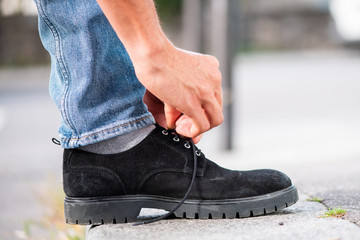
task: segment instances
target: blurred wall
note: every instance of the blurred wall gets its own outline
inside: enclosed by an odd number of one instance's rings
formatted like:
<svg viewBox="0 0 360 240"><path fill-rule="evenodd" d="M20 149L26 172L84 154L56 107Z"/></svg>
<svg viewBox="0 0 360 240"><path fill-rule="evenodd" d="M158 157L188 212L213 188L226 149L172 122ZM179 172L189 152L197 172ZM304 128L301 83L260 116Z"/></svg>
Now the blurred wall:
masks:
<svg viewBox="0 0 360 240"><path fill-rule="evenodd" d="M44 49L40 41L37 25L37 16L26 16L17 14L17 15L4 16L0 17L0 65L14 65L37 64L49 63L49 58L48 54Z"/></svg>
<svg viewBox="0 0 360 240"><path fill-rule="evenodd" d="M48 54L44 49L42 45L38 34L36 6L32 0L0 0L0 66L9 65L32 65L48 63L50 62L50 58ZM178 39L181 32L179 21L182 0L156 0L157 7L160 16L166 28L171 29L170 31L171 38Z"/></svg>
<svg viewBox="0 0 360 240"><path fill-rule="evenodd" d="M289 0L239 0L241 4L238 30L241 36L239 43L238 49L246 51L314 49L334 48L339 47L339 38L335 30L334 24L329 12L328 0L299 0L295 1ZM36 13L35 6L31 0L0 0L2 16L0 14L0 65L5 65L40 64L49 62L49 58L42 46L38 36ZM157 6L163 27L173 42L180 47L183 46L182 40L181 21L181 7L183 0L156 0ZM205 26L212 25L208 21Z"/></svg>
<svg viewBox="0 0 360 240"><path fill-rule="evenodd" d="M295 1L287 0L273 0L269 1L263 0L242 0L242 10L244 25L244 47L253 50L277 50L300 49L320 49L337 47L339 42L339 38L335 30L333 21L329 11L329 4L327 0L299 0Z"/></svg>

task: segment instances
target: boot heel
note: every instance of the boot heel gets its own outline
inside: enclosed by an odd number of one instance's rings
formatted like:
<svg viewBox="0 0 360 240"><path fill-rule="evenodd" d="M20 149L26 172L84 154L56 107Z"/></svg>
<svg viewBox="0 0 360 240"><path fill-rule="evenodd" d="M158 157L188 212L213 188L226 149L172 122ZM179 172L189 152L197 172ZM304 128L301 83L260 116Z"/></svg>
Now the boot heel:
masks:
<svg viewBox="0 0 360 240"><path fill-rule="evenodd" d="M135 222L141 210L141 204L138 202L125 201L108 199L86 199L72 198L66 197L64 203L66 224L92 225L91 224L97 225Z"/></svg>

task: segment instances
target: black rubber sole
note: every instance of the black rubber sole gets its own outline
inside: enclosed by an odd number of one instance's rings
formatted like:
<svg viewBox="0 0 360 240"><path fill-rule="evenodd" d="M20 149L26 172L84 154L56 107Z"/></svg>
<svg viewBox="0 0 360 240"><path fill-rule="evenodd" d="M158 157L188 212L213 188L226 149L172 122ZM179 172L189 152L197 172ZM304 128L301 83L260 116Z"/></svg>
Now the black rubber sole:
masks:
<svg viewBox="0 0 360 240"><path fill-rule="evenodd" d="M163 209L169 211L174 208L180 199L157 196L137 195L113 197L76 198L70 197L65 197L65 213L66 223L86 225L93 224L109 224L135 222L138 221L138 216L142 208L154 208ZM194 219L218 219L225 218L230 219L257 216L275 212L292 205L298 201L298 193L294 185L286 189L272 193L254 197L236 199L222 200L186 200L174 213L176 217Z"/></svg>

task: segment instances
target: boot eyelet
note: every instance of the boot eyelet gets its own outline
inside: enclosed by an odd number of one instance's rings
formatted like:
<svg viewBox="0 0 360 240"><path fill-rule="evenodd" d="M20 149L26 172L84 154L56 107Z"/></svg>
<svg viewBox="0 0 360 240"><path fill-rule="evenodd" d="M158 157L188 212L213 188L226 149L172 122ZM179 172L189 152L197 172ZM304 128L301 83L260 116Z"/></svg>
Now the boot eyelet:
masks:
<svg viewBox="0 0 360 240"><path fill-rule="evenodd" d="M186 142L184 145L185 147L189 149L191 147L189 143Z"/></svg>
<svg viewBox="0 0 360 240"><path fill-rule="evenodd" d="M180 140L178 137L174 137L173 139L176 143L177 142Z"/></svg>
<svg viewBox="0 0 360 240"><path fill-rule="evenodd" d="M164 135L168 135L168 132L166 130L162 130L162 134Z"/></svg>
<svg viewBox="0 0 360 240"><path fill-rule="evenodd" d="M196 150L196 155L199 156L201 156L201 152L197 151Z"/></svg>

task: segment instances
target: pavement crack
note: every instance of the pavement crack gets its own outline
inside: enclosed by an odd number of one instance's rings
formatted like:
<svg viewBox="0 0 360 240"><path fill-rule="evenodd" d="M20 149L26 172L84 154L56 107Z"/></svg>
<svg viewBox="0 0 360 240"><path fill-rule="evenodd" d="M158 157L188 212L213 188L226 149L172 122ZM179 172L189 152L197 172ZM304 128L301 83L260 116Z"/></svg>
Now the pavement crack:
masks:
<svg viewBox="0 0 360 240"><path fill-rule="evenodd" d="M303 189L302 189L298 191L307 196L309 197L304 201L312 202L316 202L324 207L328 210L333 209L338 207L341 208L341 206L338 206L336 207L326 202L330 200L325 197L321 196L321 198L317 195L313 194L309 194ZM355 225L356 225L356 227L360 228L360 221L356 221L350 218L352 211L352 209L345 209L346 211L346 213L340 217L335 216L331 216L325 217L323 218L339 218L343 220L351 223Z"/></svg>

